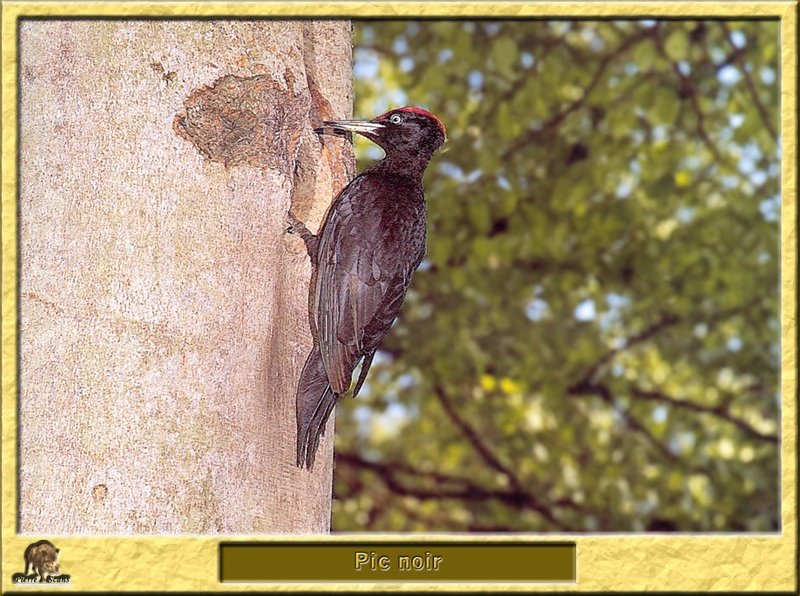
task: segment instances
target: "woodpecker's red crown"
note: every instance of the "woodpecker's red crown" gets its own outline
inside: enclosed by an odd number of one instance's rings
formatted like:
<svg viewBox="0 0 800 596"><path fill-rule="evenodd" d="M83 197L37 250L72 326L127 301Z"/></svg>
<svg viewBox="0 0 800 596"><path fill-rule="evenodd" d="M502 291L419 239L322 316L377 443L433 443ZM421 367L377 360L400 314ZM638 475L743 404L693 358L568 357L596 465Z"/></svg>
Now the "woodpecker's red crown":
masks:
<svg viewBox="0 0 800 596"><path fill-rule="evenodd" d="M397 108L389 111L377 117L375 120L378 121L389 119L394 113L412 113L429 118L437 124L446 139L446 127L440 119L432 113L422 108L413 106L407 106L405 107Z"/></svg>

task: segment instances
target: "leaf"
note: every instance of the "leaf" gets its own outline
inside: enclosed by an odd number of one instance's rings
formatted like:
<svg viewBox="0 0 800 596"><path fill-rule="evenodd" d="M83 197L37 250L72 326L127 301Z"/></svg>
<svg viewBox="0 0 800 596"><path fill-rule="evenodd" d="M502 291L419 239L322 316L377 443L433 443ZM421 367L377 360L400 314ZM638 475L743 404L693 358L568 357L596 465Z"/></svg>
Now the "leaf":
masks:
<svg viewBox="0 0 800 596"><path fill-rule="evenodd" d="M497 115L496 126L496 130L501 136L506 138L510 137L515 130L516 129L515 122L511 114L509 103L504 102L499 106Z"/></svg>
<svg viewBox="0 0 800 596"><path fill-rule="evenodd" d="M691 173L685 170L680 171L676 172L674 177L675 185L679 188L684 188L690 185L692 180L692 176Z"/></svg>
<svg viewBox="0 0 800 596"><path fill-rule="evenodd" d="M519 55L517 44L514 40L507 37L502 37L494 42L490 51L490 57L495 68L505 77L511 77L513 74L513 68L518 63Z"/></svg>
<svg viewBox="0 0 800 596"><path fill-rule="evenodd" d="M682 29L677 29L668 36L664 45L667 54L673 61L680 61L685 59L688 57L689 47L689 39L687 33Z"/></svg>
<svg viewBox="0 0 800 596"><path fill-rule="evenodd" d="M665 88L661 88L656 92L654 102L652 108L653 112L657 117L657 121L672 125L678 113L679 105L679 101L673 90Z"/></svg>
<svg viewBox="0 0 800 596"><path fill-rule="evenodd" d="M656 64L658 57L654 44L642 43L636 45L633 51L633 62L641 72L647 72L652 66Z"/></svg>

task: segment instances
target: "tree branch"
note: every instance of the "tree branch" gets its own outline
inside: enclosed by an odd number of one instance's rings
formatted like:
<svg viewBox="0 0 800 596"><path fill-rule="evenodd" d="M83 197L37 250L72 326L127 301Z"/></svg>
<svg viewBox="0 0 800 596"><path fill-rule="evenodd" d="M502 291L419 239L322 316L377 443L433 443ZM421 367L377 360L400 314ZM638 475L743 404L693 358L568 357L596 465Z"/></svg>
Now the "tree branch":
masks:
<svg viewBox="0 0 800 596"><path fill-rule="evenodd" d="M665 329L683 322L683 318L677 315L665 312L657 321L639 333L633 335L626 339L620 347L611 349L598 359L573 386L592 383L600 368L608 363L618 354L640 343L647 341ZM723 320L741 313L761 302L763 296L759 296L741 305L720 311L706 318L705 322L712 326Z"/></svg>
<svg viewBox="0 0 800 596"><path fill-rule="evenodd" d="M689 410L700 413L709 414L731 423L751 437L758 440L777 444L780 440L777 436L759 431L745 421L732 415L724 406L705 406L688 400L675 398L657 390L646 390L636 387L630 387L631 395L636 398L668 404L672 406Z"/></svg>
<svg viewBox="0 0 800 596"><path fill-rule="evenodd" d="M445 412L452 421L469 441L475 450L489 467L502 474L507 478L510 484L514 489L521 490L521 484L515 473L498 459L486 445L478 434L459 414L447 396L443 387L437 384L433 388L435 393Z"/></svg>
<svg viewBox="0 0 800 596"><path fill-rule="evenodd" d="M502 474L507 478L512 489L510 494L523 495L530 504L530 508L534 509L554 525L563 529L566 527L562 523L544 503L540 501L532 494L526 491L515 472L503 463L499 459L484 442L478 433L458 413L441 385L436 384L433 388L434 392L447 415L469 441L474 449L489 467Z"/></svg>
<svg viewBox="0 0 800 596"><path fill-rule="evenodd" d="M681 321L679 316L667 313L662 315L657 321L637 334L631 336L624 341L620 347L610 349L607 353L602 356L592 365L575 385L584 385L592 383L593 380L600 368L612 360L618 354L640 343L643 343L667 328L675 325Z"/></svg>
<svg viewBox="0 0 800 596"><path fill-rule="evenodd" d="M735 48L732 52L726 56L724 60L719 63L714 65L715 72L718 74L723 68L729 65L737 62L740 57L744 54L744 48ZM712 61L710 57L708 61Z"/></svg>
<svg viewBox="0 0 800 596"><path fill-rule="evenodd" d="M665 459L672 462L677 461L677 456L673 453L660 441L632 414L620 405L613 395L609 387L606 385L598 383L594 384L588 382L576 384L568 388L567 393L570 395L596 395L613 408L624 418L628 426L633 430L641 434L652 447Z"/></svg>
<svg viewBox="0 0 800 596"><path fill-rule="evenodd" d="M778 138L778 134L773 125L766 107L760 99L751 74L747 69L745 64L741 61L741 57L744 55L744 51L736 53L739 50L733 42L732 33L728 25L725 21L720 21L720 27L722 28L725 38L736 54L734 60L740 64L746 83L758 111L764 124L772 138L777 142Z"/></svg>
<svg viewBox="0 0 800 596"><path fill-rule="evenodd" d="M517 93L528 85L540 73L540 65L552 51L562 43L566 36L572 29L572 26L568 31L554 38L548 40L543 43L541 48L535 53L536 59L534 66L529 73L524 73L512 83L512 85L504 92L498 95L486 111L487 114L495 115L501 104L511 101Z"/></svg>
<svg viewBox="0 0 800 596"><path fill-rule="evenodd" d="M545 133L557 127L570 115L582 107L602 79L611 63L621 55L637 44L653 35L653 31L649 27L638 31L634 34L627 36L616 49L605 55L601 60L592 78L584 89L582 95L563 109L551 117L538 129L532 129L521 135L507 147L502 156L502 160L507 160L522 147L542 136Z"/></svg>
<svg viewBox="0 0 800 596"><path fill-rule="evenodd" d="M688 98L697 119L696 131L716 159L721 160L722 156L705 128L705 116L700 106L698 96L698 90L692 79L682 73L677 63L671 59L667 53L662 39L660 34L660 30L657 25L655 28L656 33L653 37L656 48L663 58L669 62L674 72L679 79L681 84L679 92L681 97Z"/></svg>
<svg viewBox="0 0 800 596"><path fill-rule="evenodd" d="M536 511L560 530L571 530L568 526L556 518L551 509L532 495L522 490L516 489L508 491L489 489L480 486L467 479L434 472L427 473L400 463L382 463L370 461L353 452L337 452L337 464L343 464L370 471L378 475L387 487L396 495L409 496L422 500L446 500L450 499L474 502L495 500L515 508ZM428 488L417 486L412 486L400 480L404 474L456 485L449 488L444 487ZM558 505L577 509L579 506L569 499L560 499Z"/></svg>

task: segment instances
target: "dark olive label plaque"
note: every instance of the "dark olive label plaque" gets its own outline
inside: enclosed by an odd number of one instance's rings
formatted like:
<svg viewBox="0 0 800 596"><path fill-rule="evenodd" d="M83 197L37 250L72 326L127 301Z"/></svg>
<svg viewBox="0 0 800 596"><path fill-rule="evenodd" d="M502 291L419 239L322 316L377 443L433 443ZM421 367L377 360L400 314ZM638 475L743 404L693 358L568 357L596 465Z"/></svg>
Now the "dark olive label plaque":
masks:
<svg viewBox="0 0 800 596"><path fill-rule="evenodd" d="M576 547L574 543L493 543L416 542L312 543L283 542L279 543L227 543L220 543L220 578L222 582L374 582L378 581L405 582L572 582L576 580Z"/></svg>

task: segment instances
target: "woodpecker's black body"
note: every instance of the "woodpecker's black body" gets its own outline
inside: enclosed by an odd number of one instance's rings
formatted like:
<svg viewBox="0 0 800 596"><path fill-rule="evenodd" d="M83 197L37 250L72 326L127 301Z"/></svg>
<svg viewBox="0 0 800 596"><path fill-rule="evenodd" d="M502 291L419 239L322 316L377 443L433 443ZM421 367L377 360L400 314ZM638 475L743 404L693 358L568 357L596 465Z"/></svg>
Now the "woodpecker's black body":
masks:
<svg viewBox="0 0 800 596"><path fill-rule="evenodd" d="M297 421L297 465L312 468L320 437L339 396L349 389L354 369L363 358L361 372L354 391L354 398L364 381L374 355L398 314L413 274L426 253L426 213L422 176L434 152L445 142L445 128L435 116L418 108L399 108L368 122L350 121L327 122L317 132L323 134L359 133L381 146L386 153L385 158L357 177L336 197L317 236L312 235L301 223L293 219L292 226L305 240L313 267L309 306L314 346L305 363L298 385L296 401Z"/></svg>

